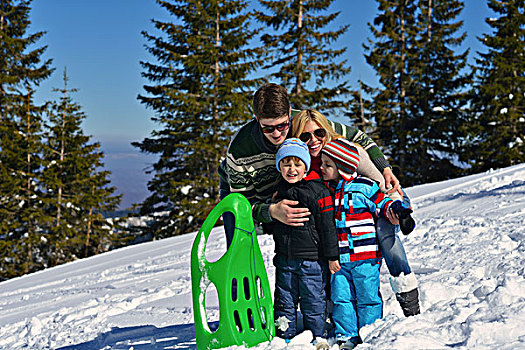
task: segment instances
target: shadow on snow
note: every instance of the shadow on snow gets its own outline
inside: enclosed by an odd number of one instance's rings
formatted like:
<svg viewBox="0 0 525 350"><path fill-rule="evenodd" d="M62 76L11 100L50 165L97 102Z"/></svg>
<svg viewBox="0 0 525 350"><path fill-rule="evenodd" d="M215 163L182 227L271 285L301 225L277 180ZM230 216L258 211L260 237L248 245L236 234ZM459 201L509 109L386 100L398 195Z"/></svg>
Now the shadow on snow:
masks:
<svg viewBox="0 0 525 350"><path fill-rule="evenodd" d="M132 348L136 350L165 349L169 347L171 349L196 349L196 345L194 327L194 323L185 325L177 325L159 328L153 325L149 325L120 328L116 327L105 333L99 334L94 340L79 344L62 347L56 350L88 350L108 348L113 349L128 349ZM218 321L210 324L210 328L215 329L218 327Z"/></svg>

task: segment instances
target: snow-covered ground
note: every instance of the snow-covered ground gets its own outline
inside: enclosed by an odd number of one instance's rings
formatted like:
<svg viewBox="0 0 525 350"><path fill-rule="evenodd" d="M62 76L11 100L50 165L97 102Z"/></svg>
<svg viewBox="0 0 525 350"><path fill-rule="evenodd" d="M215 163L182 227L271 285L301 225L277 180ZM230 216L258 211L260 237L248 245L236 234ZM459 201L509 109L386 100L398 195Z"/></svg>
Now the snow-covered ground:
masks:
<svg viewBox="0 0 525 350"><path fill-rule="evenodd" d="M405 319L389 286L387 268L383 265L381 277L384 302L384 318L363 329L364 343L356 349L525 349L525 163L512 167L439 183L407 188L414 208L418 228L410 235L402 238L413 269L419 279L422 314ZM195 233L129 247L0 283L0 349L196 349L192 311L190 265L190 252ZM218 259L226 249L222 228L215 228L208 242L206 256L211 260ZM274 270L270 263L273 253L273 242L270 236L259 236L259 243L265 259L271 285L274 278ZM212 295L206 298L209 321L217 321L218 304ZM307 335L302 334L287 348L308 349ZM278 341L258 345L254 349L276 349L282 346Z"/></svg>

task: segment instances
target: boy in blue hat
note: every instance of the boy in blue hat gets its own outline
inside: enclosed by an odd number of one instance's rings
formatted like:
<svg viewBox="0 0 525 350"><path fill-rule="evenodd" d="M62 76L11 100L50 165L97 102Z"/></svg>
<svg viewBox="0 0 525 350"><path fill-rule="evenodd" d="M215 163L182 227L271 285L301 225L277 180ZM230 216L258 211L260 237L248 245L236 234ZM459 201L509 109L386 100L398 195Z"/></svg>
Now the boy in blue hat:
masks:
<svg viewBox="0 0 525 350"><path fill-rule="evenodd" d="M330 349L325 338L326 300L325 290L328 273L328 260L337 261L339 252L335 225L333 200L328 190L321 180L303 180L310 167L310 156L307 144L296 138L291 138L283 142L276 155L276 166L281 175L282 179L277 186L277 191L273 198L274 203L283 199L298 201L298 207L308 208L311 214L304 226L290 226L277 221L265 225L265 231L272 234L275 242L275 250L274 265L276 269L276 281L274 301L274 312L277 336L286 339L292 339L297 334L297 309L300 304L304 327L313 333L313 343L317 349Z"/></svg>

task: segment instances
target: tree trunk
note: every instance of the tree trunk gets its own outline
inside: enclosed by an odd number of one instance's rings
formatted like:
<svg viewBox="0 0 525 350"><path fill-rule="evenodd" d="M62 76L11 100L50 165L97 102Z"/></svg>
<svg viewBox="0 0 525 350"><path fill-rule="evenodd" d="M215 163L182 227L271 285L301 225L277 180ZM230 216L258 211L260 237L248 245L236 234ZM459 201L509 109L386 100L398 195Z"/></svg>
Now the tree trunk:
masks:
<svg viewBox="0 0 525 350"><path fill-rule="evenodd" d="M301 0L299 2L299 10L297 23L298 29L300 36L297 41L297 70L296 85L294 90L296 95L300 95L302 91L302 83L303 79L302 70L302 62L303 54L302 49L303 51L302 44L302 33L303 7L303 1Z"/></svg>
<svg viewBox="0 0 525 350"><path fill-rule="evenodd" d="M62 170L63 163L65 154L65 136L66 118L65 111L62 111L61 137L61 142L60 140L61 145L59 157L60 161L58 165L60 170ZM56 227L60 226L61 219L61 215L62 197L63 187L60 185L58 189L57 208ZM66 99L68 90L67 89L67 83L66 74L64 71L64 99ZM61 176L63 171L60 171Z"/></svg>
<svg viewBox="0 0 525 350"><path fill-rule="evenodd" d="M88 257L88 251L90 243L90 235L92 230L93 212L93 208L90 208L89 212L87 228L86 233L85 252L85 257ZM92 184L92 196L94 196L95 188L94 184L93 186Z"/></svg>
<svg viewBox="0 0 525 350"><path fill-rule="evenodd" d="M32 95L28 92L28 100L26 118L27 127L26 132L27 143L26 166L26 172L27 182L26 180L27 211L30 213L31 209L31 155L30 151L31 125L30 102L30 96ZM27 224L28 244L28 255L26 269L25 273L30 272L33 265L32 242L33 234L32 215L30 214L28 220Z"/></svg>
<svg viewBox="0 0 525 350"><path fill-rule="evenodd" d="M405 73L406 65L406 46L407 48L406 40L405 17L404 17L406 9L404 2L401 7L400 16L401 47L400 50L401 63L399 79L400 94L399 101L399 119L402 129L406 131L406 121L405 102L406 92L405 81L406 71ZM396 151L400 153L399 160L399 165L401 169L404 169L406 164L406 134L404 133L400 133L398 149Z"/></svg>
<svg viewBox="0 0 525 350"><path fill-rule="evenodd" d="M427 27L427 31L428 35L427 38L427 42L431 43L432 29L432 17L431 19L432 13L432 0L428 0L428 14L427 20L428 18Z"/></svg>

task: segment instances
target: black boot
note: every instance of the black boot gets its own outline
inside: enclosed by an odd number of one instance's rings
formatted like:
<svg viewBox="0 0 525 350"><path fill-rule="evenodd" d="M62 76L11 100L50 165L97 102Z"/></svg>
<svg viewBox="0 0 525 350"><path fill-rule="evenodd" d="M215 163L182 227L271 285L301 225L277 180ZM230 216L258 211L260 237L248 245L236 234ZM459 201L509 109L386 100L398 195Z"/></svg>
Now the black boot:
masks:
<svg viewBox="0 0 525 350"><path fill-rule="evenodd" d="M400 305L405 316L406 317L412 316L420 314L419 299L419 294L417 288L410 291L396 294L396 297Z"/></svg>
<svg viewBox="0 0 525 350"><path fill-rule="evenodd" d="M415 276L412 272L407 275L403 273L399 276L390 278L390 282L394 293L401 307L403 312L406 317L416 315L420 313L419 300L418 284Z"/></svg>

